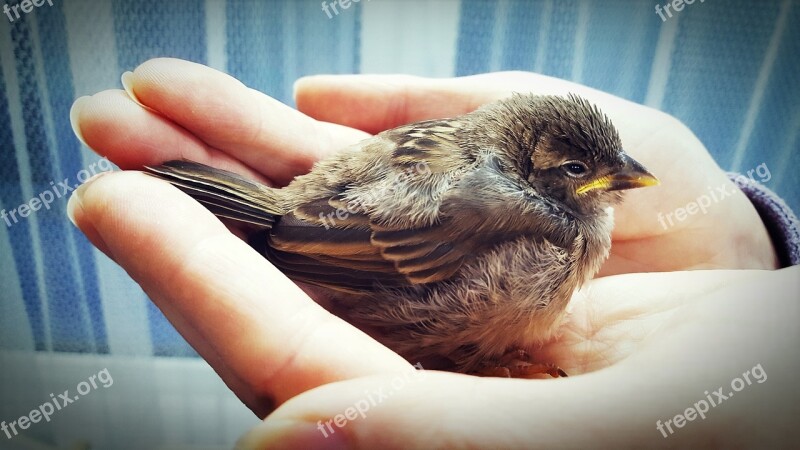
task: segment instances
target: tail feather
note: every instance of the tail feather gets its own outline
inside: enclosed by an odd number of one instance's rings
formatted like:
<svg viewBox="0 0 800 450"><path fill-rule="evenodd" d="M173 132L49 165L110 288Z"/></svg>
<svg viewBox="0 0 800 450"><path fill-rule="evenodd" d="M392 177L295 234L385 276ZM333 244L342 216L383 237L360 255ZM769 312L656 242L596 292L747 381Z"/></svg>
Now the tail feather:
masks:
<svg viewBox="0 0 800 450"><path fill-rule="evenodd" d="M202 204L214 214L218 216L267 228L271 228L277 218L283 214L273 189L248 180L236 174L191 161L181 160L174 160L155 167L145 166L146 172L169 182L183 191Z"/></svg>

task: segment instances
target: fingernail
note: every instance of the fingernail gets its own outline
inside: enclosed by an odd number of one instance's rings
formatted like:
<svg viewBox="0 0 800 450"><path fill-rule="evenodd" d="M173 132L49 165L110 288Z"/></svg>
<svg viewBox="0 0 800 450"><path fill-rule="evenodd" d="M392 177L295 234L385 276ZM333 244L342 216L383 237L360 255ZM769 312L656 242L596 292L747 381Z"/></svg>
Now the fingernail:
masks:
<svg viewBox="0 0 800 450"><path fill-rule="evenodd" d="M298 87L303 81L307 77L302 77L298 79L293 83L292 92L292 97L295 104L296 104L297 98Z"/></svg>
<svg viewBox="0 0 800 450"><path fill-rule="evenodd" d="M121 81L123 88L130 98L137 103L141 105L141 103L136 96L133 90L133 81L132 77L135 75L131 71L127 71L121 74Z"/></svg>
<svg viewBox="0 0 800 450"><path fill-rule="evenodd" d="M111 172L101 172L91 177L72 192L67 204L67 215L69 219L93 244L96 248L112 259L115 258L102 236L98 231L93 222L91 215L84 212L84 199L87 188L100 177ZM77 211L81 211L81 226L77 225L76 214Z"/></svg>
<svg viewBox="0 0 800 450"><path fill-rule="evenodd" d="M101 172L92 176L74 190L70 196L67 205L67 215L72 224L77 227L75 216L75 212L78 208L82 208L82 197L89 184L90 184L100 177L108 173L109 172Z"/></svg>
<svg viewBox="0 0 800 450"><path fill-rule="evenodd" d="M310 86L308 85L313 85L315 80L325 77L325 75L308 75L297 79L293 84L293 88L292 96L296 104L298 90L299 91Z"/></svg>
<svg viewBox="0 0 800 450"><path fill-rule="evenodd" d="M134 80L134 73L130 71L125 71L121 76L121 81L123 88L129 97L136 103L140 106L149 111L153 111L152 109L142 103L139 99L135 93L133 88Z"/></svg>
<svg viewBox="0 0 800 450"><path fill-rule="evenodd" d="M90 98L90 96L83 96L76 99L71 107L69 116L72 129L75 135L84 146L91 148L86 142L81 131L78 121L78 116L82 108L83 108Z"/></svg>
<svg viewBox="0 0 800 450"><path fill-rule="evenodd" d="M265 423L252 430L237 442L236 449L259 449L279 447L283 448L343 449L350 448L343 430L337 427L332 421L327 424L321 420L314 424L285 420L274 420L270 422L269 418Z"/></svg>

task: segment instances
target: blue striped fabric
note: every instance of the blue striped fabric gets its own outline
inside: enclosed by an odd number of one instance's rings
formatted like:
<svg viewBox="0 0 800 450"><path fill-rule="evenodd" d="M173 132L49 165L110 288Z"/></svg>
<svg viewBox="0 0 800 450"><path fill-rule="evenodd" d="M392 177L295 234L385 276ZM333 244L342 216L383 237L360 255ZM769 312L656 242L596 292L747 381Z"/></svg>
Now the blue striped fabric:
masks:
<svg viewBox="0 0 800 450"><path fill-rule="evenodd" d="M100 329L104 328L101 320L92 320L92 316L103 313L96 308L90 312L86 308L97 304L96 291L90 286L84 286L80 277L81 261L74 254L74 242L78 235L70 226L63 222L64 202L57 202L44 214L38 215L37 220L31 220L34 248L25 245L20 257L31 259L43 275L38 277L41 285L35 286L39 294L24 298L26 309L31 311L31 321L36 324L35 348L49 348L58 351L106 351L104 344L104 331L95 337L95 329L87 323L99 323ZM21 20L12 25L11 32L17 77L20 81L17 86L22 103L23 132L26 144L24 155L31 174L29 181L35 193L50 189L50 181L61 179L62 171L58 160L63 158L64 166L69 166L69 160L74 158L67 152L59 154L53 151L44 120L44 98L50 95L41 85L37 73L29 23ZM55 109L69 99L51 98L50 107ZM36 248L50 250L46 254L42 251L32 252ZM36 279L35 273L20 274ZM41 329L46 316L48 328ZM46 303L41 301L41 295L48 299Z"/></svg>
<svg viewBox="0 0 800 450"><path fill-rule="evenodd" d="M778 2L762 2L759 8L752 8L752 2L745 0L734 0L727 2L711 2L680 17L679 31L676 37L663 109L697 126L693 127L695 132L723 166L730 166L753 92L763 57L767 52L779 8ZM698 101L699 93L705 101ZM741 56L752 55L752 59Z"/></svg>
<svg viewBox="0 0 800 450"><path fill-rule="evenodd" d="M403 71L423 75L463 75L500 70L529 70L573 80L670 112L690 126L724 168L745 172L765 163L772 177L764 183L783 196L795 210L800 209L800 189L793 169L800 160L800 4L791 0L746 1L696 2L663 22L655 12L656 1L460 0L450 16L415 21L427 5L439 11L448 10L440 3L404 2L412 10L400 14L390 0L361 1L329 18L318 1L202 0L59 0L11 22L0 16L0 164L0 208L8 212L67 178L76 185L76 174L98 160L72 136L67 114L74 97L120 86L118 75L155 56L174 56L221 68L249 85L291 105L293 81L303 75L319 73L357 73L367 66L371 72ZM51 208L0 226L0 349L147 355L188 356L195 354L122 270L97 251L65 219L66 196L52 203ZM450 54L431 57L426 41L456 46Z"/></svg>

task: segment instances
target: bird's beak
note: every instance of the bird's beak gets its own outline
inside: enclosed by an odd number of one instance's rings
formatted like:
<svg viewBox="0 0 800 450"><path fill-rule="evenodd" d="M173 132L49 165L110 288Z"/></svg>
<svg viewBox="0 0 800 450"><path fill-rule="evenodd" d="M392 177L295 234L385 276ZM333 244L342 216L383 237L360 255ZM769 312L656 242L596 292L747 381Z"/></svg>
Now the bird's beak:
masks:
<svg viewBox="0 0 800 450"><path fill-rule="evenodd" d="M583 194L593 190L600 189L607 191L624 190L643 187L654 186L660 184L659 180L634 159L627 157L625 165L618 172L592 180L581 186L576 190L576 194Z"/></svg>

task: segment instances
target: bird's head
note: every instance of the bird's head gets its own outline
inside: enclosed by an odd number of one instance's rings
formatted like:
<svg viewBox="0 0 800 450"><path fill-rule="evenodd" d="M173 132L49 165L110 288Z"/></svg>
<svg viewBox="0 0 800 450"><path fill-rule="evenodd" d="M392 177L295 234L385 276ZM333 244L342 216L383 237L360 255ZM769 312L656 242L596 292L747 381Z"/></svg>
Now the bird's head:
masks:
<svg viewBox="0 0 800 450"><path fill-rule="evenodd" d="M582 213L592 213L618 202L621 198L620 191L629 189L657 185L659 181L639 163L624 152L616 129L607 117L598 108L579 96L571 94L567 97L524 95L516 94L503 102L498 114L514 116L514 123L507 131L508 135L501 138L508 143L514 142L518 144L503 146L510 149L506 156L513 160L512 165L521 179L528 183L539 195L554 203Z"/></svg>

